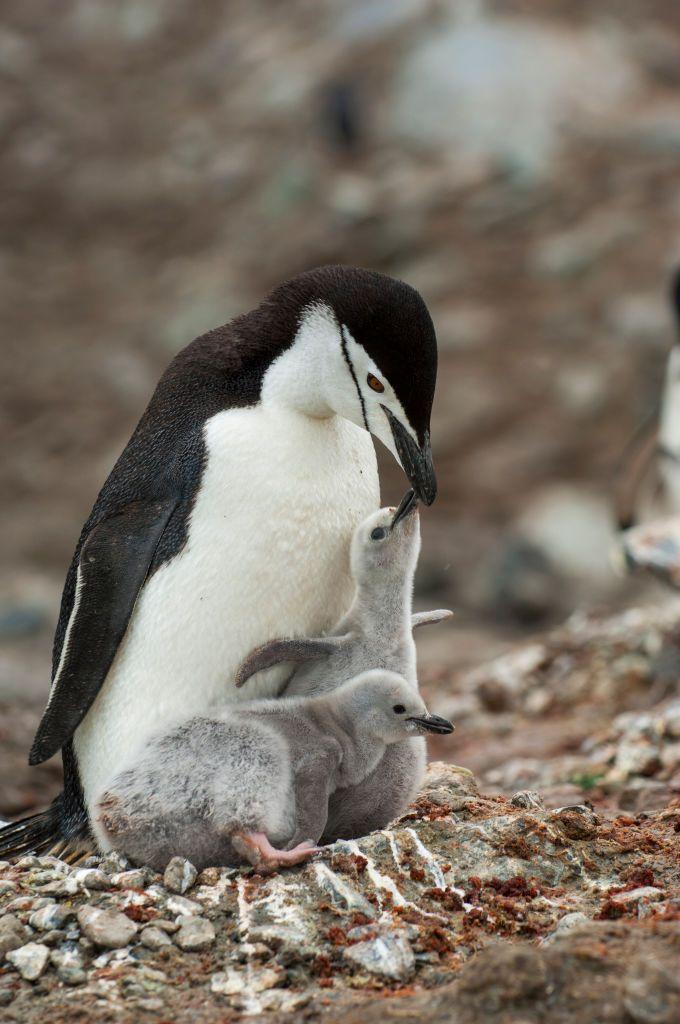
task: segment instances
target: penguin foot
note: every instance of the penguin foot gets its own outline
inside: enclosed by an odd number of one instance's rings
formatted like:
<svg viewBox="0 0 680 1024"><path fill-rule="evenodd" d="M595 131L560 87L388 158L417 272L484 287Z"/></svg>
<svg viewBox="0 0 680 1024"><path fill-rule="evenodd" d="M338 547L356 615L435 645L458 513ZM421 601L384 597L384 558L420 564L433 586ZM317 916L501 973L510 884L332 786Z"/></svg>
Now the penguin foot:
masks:
<svg viewBox="0 0 680 1024"><path fill-rule="evenodd" d="M276 870L280 867L296 865L303 862L320 850L312 841L304 841L291 850L280 850L272 846L265 833L257 832L241 832L232 835L231 840L234 849L240 854L260 872L271 872Z"/></svg>

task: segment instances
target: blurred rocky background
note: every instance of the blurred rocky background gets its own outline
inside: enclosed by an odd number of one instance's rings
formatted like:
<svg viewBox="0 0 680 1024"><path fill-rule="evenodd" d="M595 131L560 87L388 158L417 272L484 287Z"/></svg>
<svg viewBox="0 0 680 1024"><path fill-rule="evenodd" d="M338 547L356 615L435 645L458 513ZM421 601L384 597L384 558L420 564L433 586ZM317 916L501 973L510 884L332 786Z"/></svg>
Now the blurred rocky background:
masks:
<svg viewBox="0 0 680 1024"><path fill-rule="evenodd" d="M423 516L424 547L417 600L456 609L454 623L422 636L423 677L430 699L458 716L456 740L436 754L471 765L492 786L576 784L582 779L611 788L618 738L640 729L670 737L638 775L669 785L678 726L616 724L611 735L589 738L621 712L646 714L677 687L674 620L642 625L633 637L619 619L617 657L631 656L611 674L594 639L533 639L572 614L620 614L632 604L668 601L660 586L623 579L614 570L611 498L627 442L654 407L674 329L667 296L669 279L680 258L680 12L674 0L303 0L189 3L184 0L66 0L49 10L31 0L5 0L0 31L2 399L0 642L0 814L17 814L45 801L59 785L59 762L28 771L24 758L48 687L50 647L63 577L82 522L168 360L193 337L255 304L272 285L304 268L333 261L367 265L403 278L423 292L440 338L441 372L432 432L441 497ZM556 772L544 767L550 757L576 753L585 741L599 752L595 772L580 764ZM520 667L466 671L525 642ZM385 460L385 498L399 499L404 478ZM535 772L516 763L520 748L540 764ZM603 685L590 688L591 655Z"/></svg>

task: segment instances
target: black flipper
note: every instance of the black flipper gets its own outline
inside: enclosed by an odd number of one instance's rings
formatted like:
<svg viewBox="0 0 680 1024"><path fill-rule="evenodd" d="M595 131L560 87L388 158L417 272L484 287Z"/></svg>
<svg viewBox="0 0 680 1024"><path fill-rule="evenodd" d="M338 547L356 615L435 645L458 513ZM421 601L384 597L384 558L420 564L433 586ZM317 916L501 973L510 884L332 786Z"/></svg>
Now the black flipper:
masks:
<svg viewBox="0 0 680 1024"><path fill-rule="evenodd" d="M95 699L102 685L126 630L139 592L146 578L160 540L178 500L174 497L163 500L133 504L98 523L83 543L79 559L77 590L49 700L28 758L31 765L42 763L59 750L70 739Z"/></svg>
<svg viewBox="0 0 680 1024"><path fill-rule="evenodd" d="M282 662L290 661L300 664L310 660L320 659L334 653L346 638L342 637L328 637L324 638L288 638L273 640L253 650L242 662L236 674L235 685L239 688L243 686L249 678L257 672L270 668Z"/></svg>

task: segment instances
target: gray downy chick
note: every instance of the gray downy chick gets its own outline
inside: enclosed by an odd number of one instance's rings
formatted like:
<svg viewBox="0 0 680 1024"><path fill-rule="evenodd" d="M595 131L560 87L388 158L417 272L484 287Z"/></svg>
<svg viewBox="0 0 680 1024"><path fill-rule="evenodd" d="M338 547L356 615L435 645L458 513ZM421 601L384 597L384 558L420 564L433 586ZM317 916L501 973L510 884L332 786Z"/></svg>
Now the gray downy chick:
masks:
<svg viewBox="0 0 680 1024"><path fill-rule="evenodd" d="M388 746L423 732L451 733L453 726L446 720L429 714L421 697L406 680L392 672L371 669L331 692L311 699L288 697L229 705L213 717L195 717L152 739L141 757L113 780L97 807L97 820L111 847L135 861L162 871L171 856L182 855L200 868L210 865L234 865L246 860L265 871L305 861L314 853L326 827L329 796L340 787L354 787L374 771Z"/></svg>
<svg viewBox="0 0 680 1024"><path fill-rule="evenodd" d="M398 509L383 508L367 517L356 530L351 544L351 569L356 588L353 604L331 635L314 638L276 639L254 650L239 668L235 682L238 688L257 672L283 662L292 663L293 671L284 691L285 695L312 695L330 691L358 673L377 666L401 674L417 691L416 650L413 634L414 627L447 619L453 612L444 609L412 614L413 582L420 549L420 528L416 496L409 490ZM426 763L425 739L418 737L390 747L372 774L358 788L348 792L339 789L331 798L328 825L323 841L355 837L385 826L405 809L421 785Z"/></svg>

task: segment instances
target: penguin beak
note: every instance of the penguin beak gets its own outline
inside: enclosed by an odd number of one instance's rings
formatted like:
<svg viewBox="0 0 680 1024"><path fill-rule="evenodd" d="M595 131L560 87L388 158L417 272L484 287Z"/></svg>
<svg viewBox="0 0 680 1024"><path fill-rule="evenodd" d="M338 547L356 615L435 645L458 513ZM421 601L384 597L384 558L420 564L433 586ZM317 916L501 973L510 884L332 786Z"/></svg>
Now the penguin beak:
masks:
<svg viewBox="0 0 680 1024"><path fill-rule="evenodd" d="M435 500L437 492L437 483L433 465L429 433L426 431L423 445L419 446L402 424L384 404L382 407L388 419L400 463L415 492L416 496L427 506L431 505Z"/></svg>
<svg viewBox="0 0 680 1024"><path fill-rule="evenodd" d="M409 490L402 500L395 513L390 525L392 531L398 523L412 514L417 510L418 500L413 490Z"/></svg>
<svg viewBox="0 0 680 1024"><path fill-rule="evenodd" d="M419 728L431 733L440 734L449 734L453 732L455 727L450 721L442 717L435 715L427 715L420 717L412 717L406 720L416 723Z"/></svg>

